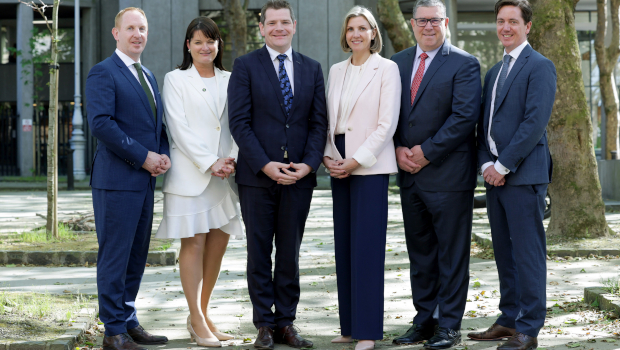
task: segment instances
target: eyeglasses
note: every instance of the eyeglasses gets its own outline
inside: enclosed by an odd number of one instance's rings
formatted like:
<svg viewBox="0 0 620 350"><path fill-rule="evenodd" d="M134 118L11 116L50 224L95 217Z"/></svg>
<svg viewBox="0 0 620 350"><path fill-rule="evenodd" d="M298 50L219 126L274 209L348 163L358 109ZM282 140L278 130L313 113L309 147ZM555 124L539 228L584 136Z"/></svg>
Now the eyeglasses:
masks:
<svg viewBox="0 0 620 350"><path fill-rule="evenodd" d="M425 27L429 21L433 27L436 27L440 25L441 23L445 18L433 18L429 19L423 18L414 18L416 25L420 27Z"/></svg>

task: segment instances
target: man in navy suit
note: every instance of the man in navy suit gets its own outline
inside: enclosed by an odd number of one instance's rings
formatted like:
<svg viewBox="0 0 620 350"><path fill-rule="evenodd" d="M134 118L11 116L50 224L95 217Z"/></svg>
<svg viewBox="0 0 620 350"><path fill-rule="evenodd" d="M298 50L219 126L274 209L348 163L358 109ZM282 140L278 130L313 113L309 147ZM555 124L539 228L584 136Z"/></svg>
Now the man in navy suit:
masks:
<svg viewBox="0 0 620 350"><path fill-rule="evenodd" d="M146 349L137 344L163 344L167 342L167 337L151 335L140 326L136 314L135 301L145 267L151 234L154 201L155 177L166 172L170 167L168 143L165 127L162 123L162 102L155 78L151 72L140 64L140 56L147 42L148 24L144 12L138 8L126 8L117 14L112 32L117 44L115 54L91 68L86 83L88 120L92 133L98 140L97 150L93 161L91 181L96 228L99 246L97 265L97 280L100 318L105 326L103 350L130 349Z"/></svg>
<svg viewBox="0 0 620 350"><path fill-rule="evenodd" d="M473 194L476 184L476 156L474 132L479 113L481 88L479 63L475 57L451 45L445 38L449 20L446 16L445 7L441 0L418 0L415 6L411 23L418 44L393 56L392 60L399 65L403 89L399 122L394 139L399 170L398 177L410 268L413 303L417 313L409 330L394 340L394 344L416 344L427 340L425 347L436 349L448 348L460 342L460 326L466 303L469 275L468 269L473 212Z"/></svg>
<svg viewBox="0 0 620 350"><path fill-rule="evenodd" d="M526 39L532 25L532 10L527 0L499 0L495 6L497 34L504 48L503 60L494 66L486 75L484 83L483 106L477 131L478 160L487 190L487 208L492 233L494 252L500 280L500 316L488 330L468 334L469 338L477 340L495 340L510 337L507 342L497 348L502 350L523 349L536 349L538 331L543 327L546 313L546 241L543 223L546 191L551 179L552 163L547 142L546 127L550 118L555 98L556 84L556 71L552 62L531 48Z"/></svg>
<svg viewBox="0 0 620 350"><path fill-rule="evenodd" d="M293 325L300 294L298 258L300 246L314 188L317 184L315 172L321 163L327 135L327 125L324 80L319 63L292 50L291 45L296 26L293 10L287 1L271 0L262 8L259 26L266 43L264 47L236 59L228 87L230 131L239 147L236 181L238 185L242 213L247 233L248 262L247 267L248 290L254 308L253 321L259 331L255 347L261 349L273 349L275 342L298 348L312 347L312 343L298 335ZM276 251L273 278L271 256L275 236Z"/></svg>

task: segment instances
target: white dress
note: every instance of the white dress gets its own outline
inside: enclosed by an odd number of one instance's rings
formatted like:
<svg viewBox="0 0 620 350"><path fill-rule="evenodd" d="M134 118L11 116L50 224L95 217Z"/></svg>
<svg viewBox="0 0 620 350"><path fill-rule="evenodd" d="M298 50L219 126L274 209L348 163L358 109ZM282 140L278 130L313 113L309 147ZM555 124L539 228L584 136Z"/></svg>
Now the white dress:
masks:
<svg viewBox="0 0 620 350"><path fill-rule="evenodd" d="M214 175L203 192L197 196L183 196L170 193L164 193L163 217L155 237L160 238L186 238L195 236L196 234L208 232L212 229L219 229L235 238L240 238L244 236L244 230L241 221L239 202L236 184L233 177L226 179L220 179ZM208 90L212 95L215 101L219 99L216 78L202 78ZM230 138L222 137L218 149L217 157L224 157L223 149L231 150ZM221 117L222 134L230 134L228 127L228 117L226 113Z"/></svg>

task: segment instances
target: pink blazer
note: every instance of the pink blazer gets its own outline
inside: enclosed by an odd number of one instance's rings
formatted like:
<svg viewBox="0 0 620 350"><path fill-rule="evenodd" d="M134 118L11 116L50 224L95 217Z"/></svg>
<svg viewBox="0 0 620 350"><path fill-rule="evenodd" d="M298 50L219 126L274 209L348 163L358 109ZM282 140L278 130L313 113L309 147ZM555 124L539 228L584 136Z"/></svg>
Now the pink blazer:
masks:
<svg viewBox="0 0 620 350"><path fill-rule="evenodd" d="M375 53L370 56L367 66L363 72L358 86L349 105L351 112L346 124L345 141L346 155L341 155L335 147L335 134L338 113L345 76L351 58L332 66L329 73L327 93L327 107L329 122L328 137L324 155L336 160L340 160L344 158L354 158L361 166L351 173L354 175L393 174L398 172L393 138L398 122L402 88L399 70L397 66L393 61L386 59Z"/></svg>

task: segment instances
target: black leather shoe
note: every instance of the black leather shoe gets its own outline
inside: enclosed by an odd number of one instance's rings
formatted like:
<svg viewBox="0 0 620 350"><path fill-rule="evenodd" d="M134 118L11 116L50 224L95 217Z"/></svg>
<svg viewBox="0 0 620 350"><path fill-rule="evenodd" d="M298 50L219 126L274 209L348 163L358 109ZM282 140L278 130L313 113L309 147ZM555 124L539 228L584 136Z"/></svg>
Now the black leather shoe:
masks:
<svg viewBox="0 0 620 350"><path fill-rule="evenodd" d="M274 349L274 345L273 330L269 326L259 327L259 332L256 340L253 346L257 349L267 350Z"/></svg>
<svg viewBox="0 0 620 350"><path fill-rule="evenodd" d="M393 344L400 345L410 345L417 344L430 339L434 334L435 326L424 325L414 324L408 330L405 334L393 340Z"/></svg>
<svg viewBox="0 0 620 350"><path fill-rule="evenodd" d="M298 348L312 348L314 344L310 341L305 339L298 334L298 330L293 324L277 329L274 338L276 343L285 344L291 347Z"/></svg>
<svg viewBox="0 0 620 350"><path fill-rule="evenodd" d="M122 333L114 336L104 336L102 346L103 350L149 350L141 346L134 342L132 338L126 333Z"/></svg>
<svg viewBox="0 0 620 350"><path fill-rule="evenodd" d="M460 331L448 328L438 327L437 331L436 331L434 336L430 338L424 346L425 348L436 349L446 349L458 344L461 340L461 336Z"/></svg>
<svg viewBox="0 0 620 350"><path fill-rule="evenodd" d="M168 342L168 338L164 336L153 335L144 330L142 326L138 325L137 327L128 330L127 332L134 342L144 345L152 345L165 344Z"/></svg>

